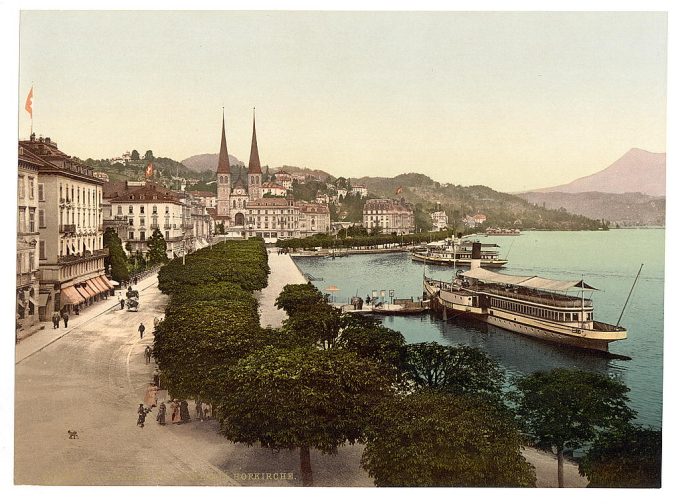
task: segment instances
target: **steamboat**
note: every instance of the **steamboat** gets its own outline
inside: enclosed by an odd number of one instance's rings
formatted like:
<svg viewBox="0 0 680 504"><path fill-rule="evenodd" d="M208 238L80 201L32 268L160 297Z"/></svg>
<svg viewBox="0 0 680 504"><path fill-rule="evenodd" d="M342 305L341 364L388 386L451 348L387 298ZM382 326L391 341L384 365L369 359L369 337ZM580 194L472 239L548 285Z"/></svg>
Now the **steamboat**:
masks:
<svg viewBox="0 0 680 504"><path fill-rule="evenodd" d="M452 238L437 242L430 243L425 246L412 249L411 254L411 260L418 262L422 262L428 264L435 264L455 267L460 266L470 267L472 260L472 251L475 244L480 245L481 255L481 266L488 268L501 268L505 266L508 261L499 257L499 253L496 249L500 247L496 244L484 244L474 241L463 239L459 233L459 238Z"/></svg>
<svg viewBox="0 0 680 504"><path fill-rule="evenodd" d="M585 298L585 293L597 290L583 281L554 280L535 276L519 276L500 274L481 267L480 244L474 244L471 269L464 272L460 269L451 283L424 277L423 283L424 297L429 298L432 309L439 312L446 318L451 315L472 317L509 331L560 344L608 353L608 343L626 339L627 331L622 327L594 320L593 301ZM580 296L570 295L574 291L580 292Z"/></svg>

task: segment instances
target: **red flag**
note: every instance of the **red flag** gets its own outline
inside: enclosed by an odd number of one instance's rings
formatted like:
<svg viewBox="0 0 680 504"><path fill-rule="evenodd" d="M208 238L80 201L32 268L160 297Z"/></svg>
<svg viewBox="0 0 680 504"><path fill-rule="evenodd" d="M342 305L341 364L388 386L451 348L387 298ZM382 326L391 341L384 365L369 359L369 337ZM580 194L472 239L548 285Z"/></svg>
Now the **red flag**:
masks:
<svg viewBox="0 0 680 504"><path fill-rule="evenodd" d="M31 120L32 118L32 108L33 90L33 86L32 86L27 97L25 104L25 110L30 114Z"/></svg>
<svg viewBox="0 0 680 504"><path fill-rule="evenodd" d="M145 174L146 177L152 177L153 175L154 168L152 162L149 162L146 169Z"/></svg>
<svg viewBox="0 0 680 504"><path fill-rule="evenodd" d="M396 190L395 195L397 195L401 193L402 193L403 189L400 185Z"/></svg>

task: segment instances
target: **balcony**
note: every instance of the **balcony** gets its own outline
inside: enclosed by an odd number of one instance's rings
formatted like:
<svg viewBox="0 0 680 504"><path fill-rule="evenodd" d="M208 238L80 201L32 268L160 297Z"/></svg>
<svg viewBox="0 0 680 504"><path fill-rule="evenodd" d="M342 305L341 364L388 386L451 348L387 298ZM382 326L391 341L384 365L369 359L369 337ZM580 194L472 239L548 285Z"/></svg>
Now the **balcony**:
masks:
<svg viewBox="0 0 680 504"><path fill-rule="evenodd" d="M172 226L170 224L166 224L162 227L167 230L172 229Z"/></svg>
<svg viewBox="0 0 680 504"><path fill-rule="evenodd" d="M152 223L150 227L152 230L159 229L159 225L156 223L157 224Z"/></svg>
<svg viewBox="0 0 680 504"><path fill-rule="evenodd" d="M74 224L62 224L60 227L60 231L61 233L74 234L76 231L76 225Z"/></svg>
<svg viewBox="0 0 680 504"><path fill-rule="evenodd" d="M72 264L89 260L108 256L109 250L107 247L91 252L87 251L83 253L74 254L61 256L58 259L58 264L62 265L67 264Z"/></svg>

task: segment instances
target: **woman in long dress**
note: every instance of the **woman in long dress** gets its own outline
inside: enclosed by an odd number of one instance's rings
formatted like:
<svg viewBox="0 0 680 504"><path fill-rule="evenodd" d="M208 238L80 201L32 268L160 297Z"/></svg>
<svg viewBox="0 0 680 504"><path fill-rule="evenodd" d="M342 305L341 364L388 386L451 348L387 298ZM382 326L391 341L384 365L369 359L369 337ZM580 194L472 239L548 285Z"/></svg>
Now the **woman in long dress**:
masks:
<svg viewBox="0 0 680 504"><path fill-rule="evenodd" d="M180 419L179 410L179 406L176 400L174 400L170 403L171 417L171 423L179 423Z"/></svg>
<svg viewBox="0 0 680 504"><path fill-rule="evenodd" d="M161 425L165 425L166 423L166 407L164 403L161 403L157 414L157 422Z"/></svg>

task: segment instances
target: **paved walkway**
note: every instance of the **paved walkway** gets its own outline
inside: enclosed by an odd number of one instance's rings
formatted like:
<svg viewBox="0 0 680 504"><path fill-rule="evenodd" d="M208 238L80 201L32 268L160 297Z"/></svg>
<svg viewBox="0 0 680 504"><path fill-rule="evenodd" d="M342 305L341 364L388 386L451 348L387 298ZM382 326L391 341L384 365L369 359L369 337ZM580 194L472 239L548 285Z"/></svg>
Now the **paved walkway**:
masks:
<svg viewBox="0 0 680 504"><path fill-rule="evenodd" d="M307 281L289 254L284 254L278 255L277 249L269 249L268 262L270 269L270 274L268 278L268 286L254 294L259 304L260 322L263 327L270 326L274 328L280 327L287 316L284 311L277 308L274 303L280 293L285 285L307 283Z"/></svg>

